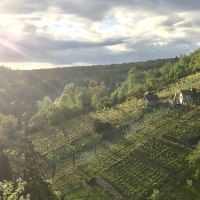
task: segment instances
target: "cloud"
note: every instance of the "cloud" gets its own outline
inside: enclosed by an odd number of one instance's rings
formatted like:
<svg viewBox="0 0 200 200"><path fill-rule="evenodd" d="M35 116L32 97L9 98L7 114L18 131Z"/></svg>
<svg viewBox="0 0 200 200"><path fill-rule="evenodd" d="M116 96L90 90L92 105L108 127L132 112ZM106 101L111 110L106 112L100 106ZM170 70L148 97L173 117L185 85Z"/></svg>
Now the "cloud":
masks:
<svg viewBox="0 0 200 200"><path fill-rule="evenodd" d="M80 49L84 48L84 49L96 47L109 46L120 44L124 43L125 38L115 38L107 39L103 41L97 42L82 41L72 40L68 41L62 40L58 40L42 37L37 37L33 38L27 38L22 41L20 41L21 46L29 51L33 51L31 52L37 51L37 49L40 49L40 51L60 51L70 49L74 50L75 49Z"/></svg>
<svg viewBox="0 0 200 200"><path fill-rule="evenodd" d="M90 51L94 54L95 51L101 51L102 48L106 47L125 43L126 38L112 38L97 42L82 41L72 40L68 41L62 40L57 40L45 37L34 37L30 38L31 34L29 36L20 41L19 40L19 44L15 43L5 46L1 46L0 50L3 54L0 55L0 59L3 60L7 60L8 62L17 61L15 60L20 61L21 59L27 62L29 61L42 62L51 62L56 64L59 60L61 61L65 55L73 54L73 51L77 52L77 56L80 56L77 60L81 59L81 54L78 52L86 52ZM21 53L21 56L18 51L13 51L13 48L10 48L10 46L14 46L19 50L26 52L30 56L25 57ZM57 59L54 62L53 58ZM106 50L105 48L104 51Z"/></svg>
<svg viewBox="0 0 200 200"><path fill-rule="evenodd" d="M162 26L166 26L170 27L176 25L178 23L186 21L185 20L185 18L177 15L173 15L168 17L166 17L168 18L161 23Z"/></svg>
<svg viewBox="0 0 200 200"><path fill-rule="evenodd" d="M152 1L146 0L74 0L76 1L68 0L20 0L16 1L8 0L0 1L0 15L1 19L0 30L0 40L3 41L0 45L0 64L9 62L18 63L38 63L47 63L48 66L53 65L57 66L81 64L95 64L118 63L166 57L174 57L198 48L197 42L200 35L200 0L195 0L191 1L185 0L180 1L168 0L156 0ZM6 46L5 42L10 44Z"/></svg>
<svg viewBox="0 0 200 200"><path fill-rule="evenodd" d="M95 20L99 20L105 17L110 10L121 7L125 7L130 9L134 11L139 9L151 11L156 12L191 11L198 11L200 7L200 0L193 0L192 2L187 0L181 0L181 2L176 0L156 0L152 1L146 0L126 0L120 1L112 0L106 1L108 0L78 0L74 1L70 0L41 0L43 1L35 0L21 0L15 1L9 0L5 0L0 2L0 9L1 13L19 14L39 12L45 12L49 10L49 9L53 9L59 12L59 11L63 12L67 14L72 14L80 16L88 19Z"/></svg>
<svg viewBox="0 0 200 200"><path fill-rule="evenodd" d="M36 32L37 28L37 27L31 24L25 24L23 30L25 33L28 33L31 34L29 33L34 34Z"/></svg>

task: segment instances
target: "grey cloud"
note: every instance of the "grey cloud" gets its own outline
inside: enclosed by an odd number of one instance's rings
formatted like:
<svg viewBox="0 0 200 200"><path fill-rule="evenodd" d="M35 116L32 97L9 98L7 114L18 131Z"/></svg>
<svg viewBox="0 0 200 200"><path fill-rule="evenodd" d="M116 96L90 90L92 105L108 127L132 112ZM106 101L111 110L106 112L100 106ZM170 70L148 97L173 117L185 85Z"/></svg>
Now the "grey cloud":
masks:
<svg viewBox="0 0 200 200"><path fill-rule="evenodd" d="M160 45L158 41L162 41L162 38L153 37L137 39L137 41L133 41L129 38L124 39L120 38L113 40L106 40L101 42L93 43L89 42L71 41L59 41L48 38L37 38L30 40L30 38L25 40L21 41L21 47L29 54L29 58L18 54L5 48L0 47L0 60L7 62L34 62L43 63L45 62L54 64L55 66L64 65L73 65L73 63L81 63L102 64L119 63L137 61L159 58L174 57L178 55L190 52L190 51L198 48L196 42L200 35L200 34L196 34L195 36L191 37L192 33L188 37L184 37L179 39L175 39L172 41L168 41L166 45ZM118 44L122 43L124 44L131 50L126 52L113 52L107 49L106 46Z"/></svg>
<svg viewBox="0 0 200 200"><path fill-rule="evenodd" d="M178 23L185 21L185 18L181 17L177 15L171 15L173 16L169 16L166 20L161 23L162 26L166 26L170 27L173 26Z"/></svg>
<svg viewBox="0 0 200 200"><path fill-rule="evenodd" d="M200 8L200 1L198 0L189 1L187 0L183 0L179 1L175 0L156 0L162 2L163 2L163 4L167 6L169 8L174 9L178 11L192 11L199 10Z"/></svg>
<svg viewBox="0 0 200 200"><path fill-rule="evenodd" d="M13 14L23 14L37 12L46 11L51 4L52 4L53 0L41 0L43 1L35 0L22 0L19 2L17 1L5 0L0 2L0 9L1 7L4 8L0 10L2 12L0 13Z"/></svg>
<svg viewBox="0 0 200 200"><path fill-rule="evenodd" d="M0 52L4 53L0 55L0 59L3 60L7 60L7 62L15 62L19 61L30 62L28 61L35 62L49 62L56 63L56 61L58 57L60 61L60 63L64 56L65 57L63 53L68 52L68 54L70 54L74 52L78 52L78 54L77 55L81 57L81 53L80 55L79 52L86 52L90 51L93 52L93 50L98 49L98 51L101 51L101 49L106 47L107 46L111 46L113 45L125 43L126 38L113 38L98 42L78 41L73 41L55 40L50 38L42 37L32 37L29 36L25 38L18 42L15 46L19 46L21 50L22 50L30 56L27 56L27 57L19 54L16 52L8 48L1 45L0 46ZM55 58L56 60L53 59Z"/></svg>
<svg viewBox="0 0 200 200"><path fill-rule="evenodd" d="M174 57L177 55L188 53L192 48L193 50L197 48L196 44L192 43L192 44L189 42L184 45L178 42L175 46L176 41L172 42L165 46L156 45L152 45L151 41L147 40L145 45L141 41L140 45L138 42L137 47L137 49L133 49L132 51L126 52L119 52L117 53L110 51L104 47L97 47L85 49L79 49L75 51L71 49L62 51L63 52L52 53L49 61L54 64L57 65L62 65L76 63L82 63L103 64L120 63L146 60L160 58ZM191 45L189 49L188 48L187 44ZM132 45L135 47L137 45Z"/></svg>
<svg viewBox="0 0 200 200"><path fill-rule="evenodd" d="M31 24L25 24L23 30L25 32L27 32L33 34L36 32L37 28L37 27Z"/></svg>
<svg viewBox="0 0 200 200"><path fill-rule="evenodd" d="M20 2L8 0L0 1L0 9L2 4L4 4L4 10L0 10L1 13L28 14L21 19L24 24L25 37L18 41L16 45L20 46L29 56L23 56L7 48L0 45L0 60L6 62L47 62L56 65L60 65L78 63L86 63L101 64L118 63L169 57L174 57L178 55L186 53L199 47L195 42L199 40L200 34L199 28L200 24L200 20L196 19L188 19L172 14L181 11L193 11L200 10L200 0L187 1L185 0L180 1L164 0L156 0L152 1L146 0L76 0L44 0L40 1L36 0L21 0ZM162 45L158 42L164 40L155 36L140 38L135 38L135 40L128 38L112 38L99 42L56 40L45 36L41 37L36 36L35 32L37 27L32 24L38 24L34 21L39 21L41 17L33 17L28 13L39 12L47 12L49 8L57 8L62 13L68 13L80 16L92 20L90 21L102 20L111 9L117 7L126 7L132 9L133 11L139 8L145 12L146 10L161 14L164 16L171 16L161 23L169 32L176 33L177 28L182 28L185 32L185 37L175 39L172 41L167 41L167 45ZM115 52L109 51L106 46L118 45L116 44L124 44L131 50L126 52ZM31 23L32 19L35 23ZM0 34L4 30L0 30Z"/></svg>
<svg viewBox="0 0 200 200"><path fill-rule="evenodd" d="M192 18L194 19L189 19L186 17L181 17L177 15L174 15L167 17L167 19L159 24L162 26L164 26L170 31L176 30L176 27L191 28L196 28L200 26L200 20L198 19Z"/></svg>
<svg viewBox="0 0 200 200"><path fill-rule="evenodd" d="M79 41L73 40L68 41L64 40L56 40L45 37L37 37L33 38L27 38L19 42L24 49L34 50L39 49L43 51L54 51L59 50L74 49L78 49L85 48L83 49L89 48L105 46L110 46L124 43L126 38L113 38L98 42Z"/></svg>
<svg viewBox="0 0 200 200"><path fill-rule="evenodd" d="M164 14L165 13L172 13L175 11L194 11L200 9L200 0L193 0L192 2L187 0L176 1L172 0L156 0L152 1L146 0L103 0L73 0L75 1L69 0L41 0L43 1L35 0L21 0L19 4L17 0L15 2L8 0L4 0L0 5L4 5L4 9L0 12L9 13L23 13L42 12L46 12L50 8L58 8L61 12L68 13L76 15L92 20L100 20L105 17L106 13L110 11L112 8L119 7L126 7L132 9L133 11L136 9L141 9L160 13Z"/></svg>
<svg viewBox="0 0 200 200"><path fill-rule="evenodd" d="M191 20L186 20L183 22L179 24L178 23L178 27L193 28L199 28L200 26L200 20L198 19L189 19Z"/></svg>

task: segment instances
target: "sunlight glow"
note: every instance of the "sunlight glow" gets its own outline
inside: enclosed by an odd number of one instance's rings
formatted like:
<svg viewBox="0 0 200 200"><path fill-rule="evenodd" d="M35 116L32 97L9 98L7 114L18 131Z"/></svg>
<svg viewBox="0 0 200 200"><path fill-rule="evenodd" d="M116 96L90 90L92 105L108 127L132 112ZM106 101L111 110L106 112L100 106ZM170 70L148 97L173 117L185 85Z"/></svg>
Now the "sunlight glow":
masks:
<svg viewBox="0 0 200 200"><path fill-rule="evenodd" d="M9 49L23 56L28 57L29 57L28 54L27 54L23 51L21 50L17 47L15 47L17 46L8 41L4 40L0 38L0 44Z"/></svg>

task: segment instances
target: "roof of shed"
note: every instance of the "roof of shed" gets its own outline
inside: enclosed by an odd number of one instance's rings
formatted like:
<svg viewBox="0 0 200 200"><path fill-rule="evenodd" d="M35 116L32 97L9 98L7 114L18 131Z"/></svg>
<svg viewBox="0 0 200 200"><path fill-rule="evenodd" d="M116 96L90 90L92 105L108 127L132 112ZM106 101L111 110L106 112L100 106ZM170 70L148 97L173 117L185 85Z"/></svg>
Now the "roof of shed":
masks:
<svg viewBox="0 0 200 200"><path fill-rule="evenodd" d="M145 95L145 99L149 101L158 101L159 100L158 95L154 95L150 93L150 94Z"/></svg>
<svg viewBox="0 0 200 200"><path fill-rule="evenodd" d="M190 90L181 90L180 93L182 93L184 95L192 95L192 91Z"/></svg>

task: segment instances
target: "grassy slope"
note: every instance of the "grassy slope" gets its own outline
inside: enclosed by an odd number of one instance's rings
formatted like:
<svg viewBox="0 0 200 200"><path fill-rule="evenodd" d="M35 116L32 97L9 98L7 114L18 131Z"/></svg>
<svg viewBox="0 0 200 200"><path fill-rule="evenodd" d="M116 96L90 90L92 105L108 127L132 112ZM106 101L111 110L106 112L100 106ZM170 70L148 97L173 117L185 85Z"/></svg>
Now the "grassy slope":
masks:
<svg viewBox="0 0 200 200"><path fill-rule="evenodd" d="M181 91L179 90L181 89L185 89L194 88L192 87L199 89L200 89L200 73L196 73L196 74L191 75L184 78L178 81L177 83L169 85L169 86L164 89L160 91L159 92L158 94L160 98L166 99L170 98L173 99L174 94Z"/></svg>

